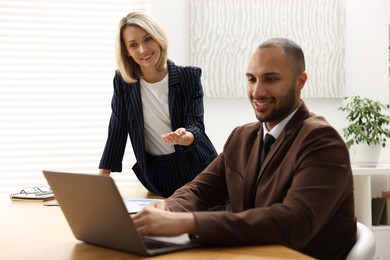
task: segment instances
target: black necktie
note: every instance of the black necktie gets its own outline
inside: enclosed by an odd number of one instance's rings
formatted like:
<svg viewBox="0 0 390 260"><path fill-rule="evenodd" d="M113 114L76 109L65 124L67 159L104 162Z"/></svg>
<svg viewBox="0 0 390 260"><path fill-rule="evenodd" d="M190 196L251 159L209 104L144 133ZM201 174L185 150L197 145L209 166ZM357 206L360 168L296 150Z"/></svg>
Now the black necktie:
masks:
<svg viewBox="0 0 390 260"><path fill-rule="evenodd" d="M263 146L261 151L260 164L260 168L262 164L272 145L275 141L275 139L272 135L268 134L267 133L264 139Z"/></svg>

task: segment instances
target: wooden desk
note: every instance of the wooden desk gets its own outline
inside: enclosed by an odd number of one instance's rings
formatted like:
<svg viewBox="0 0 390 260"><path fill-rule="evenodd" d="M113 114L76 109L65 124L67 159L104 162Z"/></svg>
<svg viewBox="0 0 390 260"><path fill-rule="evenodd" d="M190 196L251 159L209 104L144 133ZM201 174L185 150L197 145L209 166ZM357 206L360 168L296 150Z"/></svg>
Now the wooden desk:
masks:
<svg viewBox="0 0 390 260"><path fill-rule="evenodd" d="M0 259L11 260L33 260L37 259L42 260L53 259L57 260L114 259L144 259L149 258L87 244L75 239L59 207L57 206L44 206L45 202L23 201L11 201L8 194L0 193ZM150 257L150 259L160 260L162 259L176 260L188 259L186 260L231 259L243 260L248 259L313 259L286 247L275 245L269 246L237 247L224 247L198 248L186 250L158 256ZM123 196L137 198L153 197L142 187L132 185L120 187Z"/></svg>

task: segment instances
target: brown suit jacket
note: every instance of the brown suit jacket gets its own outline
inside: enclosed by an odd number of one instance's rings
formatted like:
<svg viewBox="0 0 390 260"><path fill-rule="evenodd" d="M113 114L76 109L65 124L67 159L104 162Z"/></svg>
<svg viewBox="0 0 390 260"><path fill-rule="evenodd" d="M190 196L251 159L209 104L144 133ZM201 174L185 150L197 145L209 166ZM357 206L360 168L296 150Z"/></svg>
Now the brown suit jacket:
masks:
<svg viewBox="0 0 390 260"><path fill-rule="evenodd" d="M320 259L343 259L355 243L356 223L354 212L353 179L347 147L337 131L329 125L325 119L309 112L303 102L273 145L260 170L259 161L263 132L260 121L235 128L226 142L222 153L200 174L191 182L176 191L172 197L165 201L172 211L194 211L200 240L209 243L230 245L281 244ZM230 201L233 212L203 211Z"/></svg>

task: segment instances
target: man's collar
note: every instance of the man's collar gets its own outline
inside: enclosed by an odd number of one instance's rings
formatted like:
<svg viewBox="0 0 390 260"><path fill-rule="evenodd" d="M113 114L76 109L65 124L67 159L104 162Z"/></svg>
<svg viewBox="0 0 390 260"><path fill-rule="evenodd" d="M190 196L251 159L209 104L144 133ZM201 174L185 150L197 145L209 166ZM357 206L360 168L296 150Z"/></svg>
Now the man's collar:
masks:
<svg viewBox="0 0 390 260"><path fill-rule="evenodd" d="M302 104L302 101L300 105L291 113L284 119L272 128L271 131L268 130L266 126L266 122L264 122L262 123L263 129L263 140L267 133L271 134L275 139L277 139L279 135L280 135L284 128L297 111L298 109Z"/></svg>

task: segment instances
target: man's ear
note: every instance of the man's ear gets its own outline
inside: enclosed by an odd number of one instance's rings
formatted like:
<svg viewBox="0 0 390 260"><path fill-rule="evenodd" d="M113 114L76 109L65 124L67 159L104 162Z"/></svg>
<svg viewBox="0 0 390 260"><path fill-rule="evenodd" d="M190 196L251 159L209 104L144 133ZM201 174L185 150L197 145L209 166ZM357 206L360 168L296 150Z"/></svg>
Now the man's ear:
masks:
<svg viewBox="0 0 390 260"><path fill-rule="evenodd" d="M306 82L307 78L307 74L306 71L302 72L297 78L297 86L300 91L304 86Z"/></svg>

